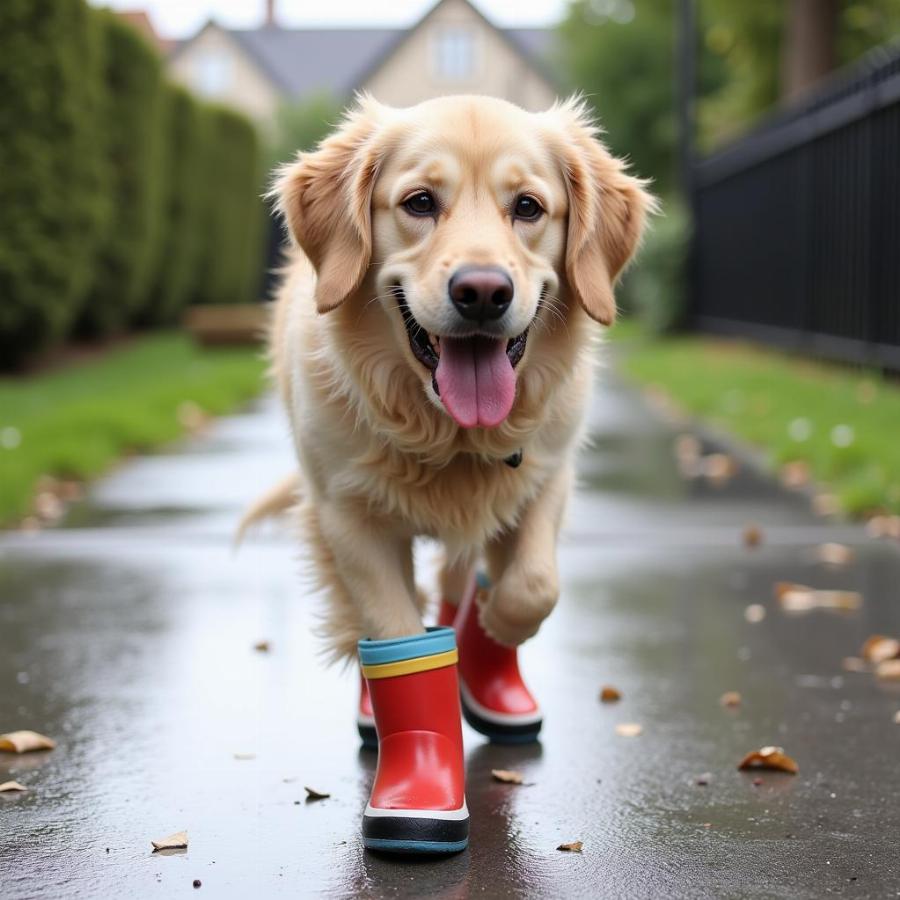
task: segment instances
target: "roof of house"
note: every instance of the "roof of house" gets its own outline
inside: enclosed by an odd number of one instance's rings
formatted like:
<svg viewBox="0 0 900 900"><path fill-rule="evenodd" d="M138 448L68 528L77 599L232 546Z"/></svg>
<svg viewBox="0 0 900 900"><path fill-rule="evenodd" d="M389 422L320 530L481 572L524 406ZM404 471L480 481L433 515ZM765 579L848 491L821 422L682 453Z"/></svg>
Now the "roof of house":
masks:
<svg viewBox="0 0 900 900"><path fill-rule="evenodd" d="M359 76L376 56L380 55L401 33L399 29L287 29L265 26L257 29L229 31L233 37L282 90L292 96L316 90L325 91L338 95L347 94L359 85Z"/></svg>
<svg viewBox="0 0 900 900"><path fill-rule="evenodd" d="M162 38L155 29L148 13L143 9L117 10L116 15L134 28L146 38L155 47L163 54L168 53L174 46L174 42L168 39Z"/></svg>
<svg viewBox="0 0 900 900"><path fill-rule="evenodd" d="M409 29L319 29L287 29L271 25L249 30L226 30L232 37L281 90L292 97L319 91L345 97L359 87L367 74L409 33ZM537 63L548 55L554 35L549 29L530 28L526 29L498 29L526 55ZM182 42L180 50L193 41Z"/></svg>
<svg viewBox="0 0 900 900"><path fill-rule="evenodd" d="M499 29L522 47L528 55L536 59L546 61L551 59L551 55L556 45L555 41L556 37L555 31L551 28L521 28L519 29Z"/></svg>

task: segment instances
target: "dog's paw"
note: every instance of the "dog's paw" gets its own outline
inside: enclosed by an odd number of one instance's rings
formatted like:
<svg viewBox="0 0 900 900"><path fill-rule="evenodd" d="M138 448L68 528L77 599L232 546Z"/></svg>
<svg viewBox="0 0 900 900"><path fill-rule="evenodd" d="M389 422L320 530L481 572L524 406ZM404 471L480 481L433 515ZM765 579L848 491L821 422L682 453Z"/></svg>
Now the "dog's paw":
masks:
<svg viewBox="0 0 900 900"><path fill-rule="evenodd" d="M484 603L479 609L480 623L489 636L505 646L516 646L534 635L556 604L559 594L556 572L530 570L512 565L489 593Z"/></svg>

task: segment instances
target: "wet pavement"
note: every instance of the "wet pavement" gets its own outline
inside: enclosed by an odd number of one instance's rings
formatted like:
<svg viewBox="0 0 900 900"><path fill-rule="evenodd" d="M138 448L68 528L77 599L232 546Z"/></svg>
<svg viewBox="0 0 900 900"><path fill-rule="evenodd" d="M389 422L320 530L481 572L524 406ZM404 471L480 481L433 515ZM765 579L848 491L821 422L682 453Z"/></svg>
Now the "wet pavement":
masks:
<svg viewBox="0 0 900 900"><path fill-rule="evenodd" d="M673 428L652 414L641 399L608 376L591 413L595 447L584 457L582 490L573 504L560 552L563 590L559 608L524 652L524 671L546 710L542 743L531 747L493 747L466 729L471 848L452 859L403 862L362 851L357 829L375 764L372 754L359 750L354 726L355 674L322 667L312 632L316 609L289 533L269 526L234 556L229 543L241 506L292 467L286 426L271 399L166 454L129 462L100 483L61 529L0 537L0 731L31 728L58 740L55 751L17 757L0 753L0 783L13 776L31 789L25 794L0 794L0 897L179 897L196 891L216 897L781 897L900 897L900 725L894 724L900 689L840 666L870 633L900 634L900 547L867 540L859 528L823 525L798 495L788 495L746 470L721 489L679 477L671 452ZM866 597L859 612L786 616L771 598L776 579L857 589ZM799 775L737 772L736 763L748 750L780 743L800 763ZM816 563L810 549L826 539L858 544L857 562L837 571ZM186 828L190 849L170 855L151 854L150 841ZM751 520L761 524L765 542L753 551L742 546L741 529ZM525 787L492 782L491 768L520 769ZM605 682L622 690L621 703L602 706L596 696ZM724 690L740 690L744 705L732 712L718 703ZM753 625L743 615L751 602L766 606L766 619ZM307 803L304 784L332 794L328 800ZM638 737L618 736L616 723L642 724ZM579 839L581 854L558 852L557 844ZM271 641L269 654L253 650L259 640ZM421 551L426 570L434 551Z"/></svg>

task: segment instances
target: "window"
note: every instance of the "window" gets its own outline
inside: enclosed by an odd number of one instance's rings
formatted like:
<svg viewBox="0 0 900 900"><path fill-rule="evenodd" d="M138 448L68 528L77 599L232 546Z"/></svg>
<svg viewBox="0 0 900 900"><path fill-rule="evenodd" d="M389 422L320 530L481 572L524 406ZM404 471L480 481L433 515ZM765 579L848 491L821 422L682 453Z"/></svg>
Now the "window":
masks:
<svg viewBox="0 0 900 900"><path fill-rule="evenodd" d="M232 75L232 61L227 55L219 51L205 51L197 61L195 71L195 87L200 94L213 97L220 96L226 93L231 85Z"/></svg>
<svg viewBox="0 0 900 900"><path fill-rule="evenodd" d="M444 80L457 81L463 81L469 79L473 76L475 67L475 37L471 29L460 27L445 27L438 32L436 43L435 70L438 77Z"/></svg>

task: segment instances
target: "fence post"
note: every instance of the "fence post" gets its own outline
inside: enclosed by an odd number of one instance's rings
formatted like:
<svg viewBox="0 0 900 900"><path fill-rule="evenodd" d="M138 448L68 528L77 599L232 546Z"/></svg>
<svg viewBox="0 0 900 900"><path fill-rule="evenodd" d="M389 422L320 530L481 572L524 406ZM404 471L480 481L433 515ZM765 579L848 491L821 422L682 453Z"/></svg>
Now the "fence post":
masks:
<svg viewBox="0 0 900 900"><path fill-rule="evenodd" d="M686 254L684 275L685 305L682 325L688 325L696 318L699 305L698 252L699 248L698 233L700 229L698 199L696 187L695 150L696 120L695 115L697 49L697 29L695 0L679 0L677 28L676 71L677 101L679 132L679 176L689 221L690 230Z"/></svg>

